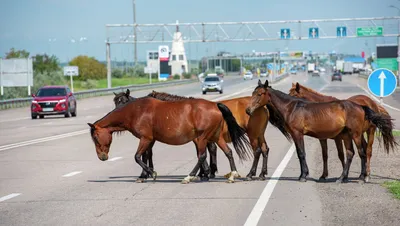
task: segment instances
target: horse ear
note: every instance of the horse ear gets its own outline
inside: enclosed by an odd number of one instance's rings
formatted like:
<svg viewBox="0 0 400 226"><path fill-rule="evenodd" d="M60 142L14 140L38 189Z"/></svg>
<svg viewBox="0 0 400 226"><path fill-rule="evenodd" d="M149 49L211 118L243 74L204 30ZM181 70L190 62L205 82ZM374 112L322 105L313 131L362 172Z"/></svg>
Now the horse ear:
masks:
<svg viewBox="0 0 400 226"><path fill-rule="evenodd" d="M266 80L264 86L264 88L268 88L269 87L269 83L268 80Z"/></svg>
<svg viewBox="0 0 400 226"><path fill-rule="evenodd" d="M118 95L114 92L113 92L116 97Z"/></svg>
<svg viewBox="0 0 400 226"><path fill-rule="evenodd" d="M300 86L298 82L296 84L296 92L298 92L299 94L300 90Z"/></svg>
<svg viewBox="0 0 400 226"><path fill-rule="evenodd" d="M128 89L127 88L126 95L127 96L129 97L130 93L130 90Z"/></svg>
<svg viewBox="0 0 400 226"><path fill-rule="evenodd" d="M260 79L258 81L258 85L261 86L263 85Z"/></svg>
<svg viewBox="0 0 400 226"><path fill-rule="evenodd" d="M95 126L91 123L87 123L91 128L95 128Z"/></svg>

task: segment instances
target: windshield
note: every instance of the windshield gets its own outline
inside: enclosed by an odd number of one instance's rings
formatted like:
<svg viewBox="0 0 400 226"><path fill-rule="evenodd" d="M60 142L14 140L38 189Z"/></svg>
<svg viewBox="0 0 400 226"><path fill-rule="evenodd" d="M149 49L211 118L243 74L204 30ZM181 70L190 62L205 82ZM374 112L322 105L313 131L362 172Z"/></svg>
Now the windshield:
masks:
<svg viewBox="0 0 400 226"><path fill-rule="evenodd" d="M42 88L44 89L40 89L37 94L38 97L56 96L66 96L66 93L65 88Z"/></svg>
<svg viewBox="0 0 400 226"><path fill-rule="evenodd" d="M205 82L214 81L219 81L219 78L217 77L207 77L209 78L205 78Z"/></svg>

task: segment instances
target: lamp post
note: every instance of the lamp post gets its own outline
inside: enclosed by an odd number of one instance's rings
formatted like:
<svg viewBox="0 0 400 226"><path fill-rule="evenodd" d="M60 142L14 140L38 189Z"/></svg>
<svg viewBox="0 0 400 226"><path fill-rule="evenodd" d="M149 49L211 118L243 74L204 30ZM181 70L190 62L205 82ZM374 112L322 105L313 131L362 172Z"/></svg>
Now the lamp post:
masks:
<svg viewBox="0 0 400 226"><path fill-rule="evenodd" d="M137 35L136 18L136 0L132 0L133 4L133 16L134 28L133 26L134 30L134 64L136 67L137 63Z"/></svg>

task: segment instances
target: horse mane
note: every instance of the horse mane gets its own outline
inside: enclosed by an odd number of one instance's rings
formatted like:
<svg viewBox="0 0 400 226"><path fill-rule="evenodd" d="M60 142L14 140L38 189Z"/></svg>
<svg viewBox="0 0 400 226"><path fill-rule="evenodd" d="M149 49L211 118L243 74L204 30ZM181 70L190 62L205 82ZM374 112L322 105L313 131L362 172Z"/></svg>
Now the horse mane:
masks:
<svg viewBox="0 0 400 226"><path fill-rule="evenodd" d="M159 100L166 101L175 101L191 99L196 99L193 97L187 97L171 94L163 92L157 92L153 90L152 92L147 95L147 97L151 97Z"/></svg>
<svg viewBox="0 0 400 226"><path fill-rule="evenodd" d="M339 100L336 97L325 95L315 90L308 87L304 86L299 83L298 83L301 88L313 94L326 98L330 98L335 100ZM296 87L291 86L293 87L289 90L292 91L296 89Z"/></svg>

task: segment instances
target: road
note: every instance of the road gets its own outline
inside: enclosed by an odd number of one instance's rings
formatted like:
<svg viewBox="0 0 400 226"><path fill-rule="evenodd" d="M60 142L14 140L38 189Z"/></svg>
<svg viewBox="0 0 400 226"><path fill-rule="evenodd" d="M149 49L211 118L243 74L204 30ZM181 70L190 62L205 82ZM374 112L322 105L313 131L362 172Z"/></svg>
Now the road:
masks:
<svg viewBox="0 0 400 226"><path fill-rule="evenodd" d="M387 154L375 143L371 166L373 175L370 183L359 185L355 179L360 170L358 154L354 158L350 175L351 183L339 184L333 183L340 174L340 165L333 142L329 140L329 180L325 183L316 182L322 172L322 157L318 140L306 137L306 149L311 179L304 183L297 182L300 171L298 160L291 145L277 129L269 125L265 134L270 150L267 181L244 181L238 178L236 183L228 184L223 175L230 171L228 162L222 151L218 151L218 163L219 171L216 179L205 182L198 181L185 185L179 183L191 170L197 160L192 142L182 146L173 146L157 143L154 148L154 164L159 176L156 181L150 180L142 184L134 183L141 170L133 158L139 140L127 133L113 139L109 160L105 162L99 161L86 123L96 121L114 108L111 95L79 100L77 118L52 117L34 120L29 119L29 108L23 108L0 111L0 189L0 225L205 225L280 225L399 225L400 202L392 197L379 183L391 178L400 178L399 166L400 153ZM328 95L344 98L357 94L366 94L364 82L355 76L345 76L342 82L330 82L328 76L312 77L302 73L288 77L272 86L287 93L293 82L297 82ZM236 76L224 79L225 93L201 95L199 83L155 89L174 94L199 97L214 101L250 95L258 80L244 81ZM236 158L239 173L244 176L249 172L251 162L240 163ZM400 104L393 103L393 108L386 108L396 120L400 120ZM131 93L134 97L148 94L151 89ZM397 121L396 127L400 130L400 125Z"/></svg>

